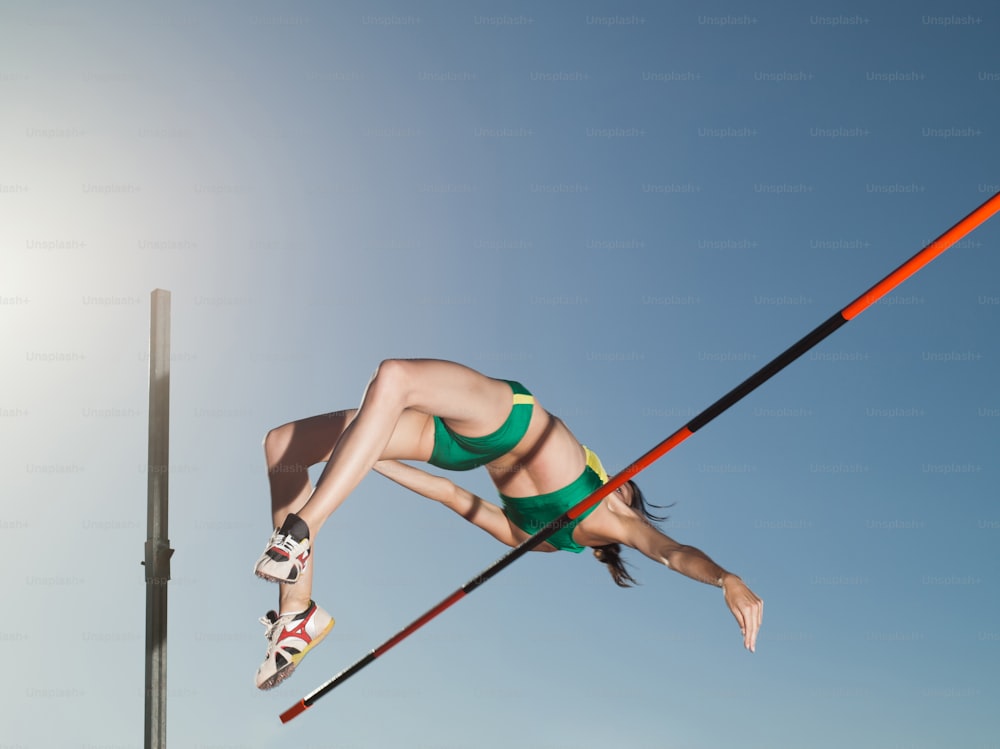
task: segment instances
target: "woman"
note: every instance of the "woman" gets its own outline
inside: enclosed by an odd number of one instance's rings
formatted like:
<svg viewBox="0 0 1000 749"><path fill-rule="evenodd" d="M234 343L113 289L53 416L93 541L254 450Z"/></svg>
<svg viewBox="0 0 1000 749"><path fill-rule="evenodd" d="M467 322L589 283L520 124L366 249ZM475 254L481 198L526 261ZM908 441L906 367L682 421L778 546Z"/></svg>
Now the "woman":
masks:
<svg viewBox="0 0 1000 749"><path fill-rule="evenodd" d="M452 509L505 544L516 546L592 493L608 478L595 454L579 443L563 422L546 411L520 383L494 379L457 363L437 360L387 360L381 363L370 381L358 409L304 419L271 430L264 440L275 530L254 569L257 576L280 583L279 608L261 619L270 645L257 675L258 688L269 689L290 675L299 661L333 628L333 619L311 600L314 541L319 530L370 469ZM595 549L595 555L607 564L616 583L626 586L633 581L617 554L621 543L691 578L723 588L724 600L739 624L746 648L753 652L762 617L763 603L737 576L722 569L698 549L677 543L652 525L640 491L630 481L536 548L542 551ZM475 496L445 479L399 461L419 461L450 470L467 470L484 465L502 497L503 508ZM321 462L327 463L314 489L310 486L308 467Z"/></svg>

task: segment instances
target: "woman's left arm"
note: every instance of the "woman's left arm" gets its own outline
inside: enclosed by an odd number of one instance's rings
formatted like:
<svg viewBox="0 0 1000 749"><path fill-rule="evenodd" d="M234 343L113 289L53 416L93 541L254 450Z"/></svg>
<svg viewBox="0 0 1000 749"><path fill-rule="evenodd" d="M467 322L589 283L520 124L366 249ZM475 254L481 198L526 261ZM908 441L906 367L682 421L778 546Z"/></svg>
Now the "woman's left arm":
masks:
<svg viewBox="0 0 1000 749"><path fill-rule="evenodd" d="M740 577L724 569L698 548L677 542L641 517L625 502L612 498L606 501L610 512L588 529L607 537L609 541L618 541L635 549L651 559L695 580L722 588L725 601L740 627L746 648L753 652L762 621L763 601L750 590ZM596 512L591 517L598 521Z"/></svg>
<svg viewBox="0 0 1000 749"><path fill-rule="evenodd" d="M669 567L693 579L722 588L725 601L736 620L744 637L744 646L752 652L755 651L756 638L762 623L763 602L743 581L739 576L725 570L698 548L691 546L678 544L664 534L663 538L677 545L664 554L651 557L658 561L661 561Z"/></svg>

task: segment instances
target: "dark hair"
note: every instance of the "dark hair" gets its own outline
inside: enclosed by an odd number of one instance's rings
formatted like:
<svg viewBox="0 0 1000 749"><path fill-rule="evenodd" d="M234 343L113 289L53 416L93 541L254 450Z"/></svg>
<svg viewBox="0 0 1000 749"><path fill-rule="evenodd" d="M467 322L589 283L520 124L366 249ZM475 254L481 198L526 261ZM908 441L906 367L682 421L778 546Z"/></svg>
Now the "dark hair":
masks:
<svg viewBox="0 0 1000 749"><path fill-rule="evenodd" d="M593 548L594 557L606 565L615 583L621 587L628 587L639 584L628 571L625 561L621 557L621 545L617 542ZM639 514L643 521L653 524L657 522L666 520L667 516L658 516L650 512L643 494L634 481L630 480L625 483L631 487L632 493L631 507Z"/></svg>

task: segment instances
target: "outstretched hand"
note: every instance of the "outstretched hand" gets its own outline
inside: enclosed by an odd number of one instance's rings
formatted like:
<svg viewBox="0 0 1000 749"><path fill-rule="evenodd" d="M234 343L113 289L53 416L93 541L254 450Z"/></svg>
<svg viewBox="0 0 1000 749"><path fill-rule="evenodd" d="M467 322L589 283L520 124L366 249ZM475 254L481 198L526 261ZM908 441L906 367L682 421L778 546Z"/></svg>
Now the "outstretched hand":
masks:
<svg viewBox="0 0 1000 749"><path fill-rule="evenodd" d="M751 591L741 579L734 575L727 575L723 580L723 589L725 601L740 627L742 633L744 637L744 644L747 649L754 653L757 635L761 626L763 611L763 601Z"/></svg>

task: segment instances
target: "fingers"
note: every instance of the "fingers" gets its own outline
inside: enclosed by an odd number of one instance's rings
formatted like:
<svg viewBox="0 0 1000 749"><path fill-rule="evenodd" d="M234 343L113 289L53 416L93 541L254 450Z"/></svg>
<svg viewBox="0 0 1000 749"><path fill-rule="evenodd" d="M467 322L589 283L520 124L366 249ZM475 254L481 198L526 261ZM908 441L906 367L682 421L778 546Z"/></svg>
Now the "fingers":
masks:
<svg viewBox="0 0 1000 749"><path fill-rule="evenodd" d="M760 632L759 631L762 625L763 614L764 604L762 600L758 599L757 615L756 620L756 630L754 636L754 642L756 639L756 632Z"/></svg>
<svg viewBox="0 0 1000 749"><path fill-rule="evenodd" d="M742 613L742 617L745 623L741 628L744 635L744 645L751 652L755 652L756 639L762 624L763 608L763 601L748 590L751 598L744 606Z"/></svg>
<svg viewBox="0 0 1000 749"><path fill-rule="evenodd" d="M740 608L733 606L731 610L740 628L741 635L744 637L744 645L747 646L747 630L746 621L743 612Z"/></svg>
<svg viewBox="0 0 1000 749"><path fill-rule="evenodd" d="M752 592L741 580L739 587L732 591L732 600L730 600L730 591L726 591L726 597L727 603L737 622L744 640L744 646L751 652L755 652L756 640L762 624L763 608L763 601Z"/></svg>

